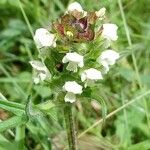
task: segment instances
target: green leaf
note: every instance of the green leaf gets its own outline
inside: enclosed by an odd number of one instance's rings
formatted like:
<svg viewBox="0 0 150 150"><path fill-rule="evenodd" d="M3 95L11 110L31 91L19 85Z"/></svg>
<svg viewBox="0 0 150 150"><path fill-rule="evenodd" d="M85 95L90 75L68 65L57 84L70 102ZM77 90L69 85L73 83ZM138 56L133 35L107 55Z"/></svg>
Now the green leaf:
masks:
<svg viewBox="0 0 150 150"><path fill-rule="evenodd" d="M3 142L8 142L9 144L9 142L1 133L0 136L0 143Z"/></svg>
<svg viewBox="0 0 150 150"><path fill-rule="evenodd" d="M8 119L4 121L0 122L0 132L2 132L8 129L21 125L26 123L28 119L27 120L27 116L23 115L21 116L15 116Z"/></svg>
<svg viewBox="0 0 150 150"><path fill-rule="evenodd" d="M91 89L92 88L88 88L84 91L83 96L89 98L90 99L94 99L98 101L102 106L102 115L104 122L105 120L105 118L107 114L107 107L105 101L99 94L99 89L95 88Z"/></svg>
<svg viewBox="0 0 150 150"><path fill-rule="evenodd" d="M17 115L21 115L26 112L23 110L25 109L25 105L18 103L12 102L5 100L0 100L0 108L1 108L8 111L13 113Z"/></svg>
<svg viewBox="0 0 150 150"><path fill-rule="evenodd" d="M35 85L34 88L37 93L43 98L45 98L51 95L52 93L49 87L40 85Z"/></svg>
<svg viewBox="0 0 150 150"><path fill-rule="evenodd" d="M16 141L14 142L4 141L0 141L0 150L26 150L24 149L20 149L18 146L20 142L21 141L17 142ZM23 148L24 148L24 147L23 146Z"/></svg>
<svg viewBox="0 0 150 150"><path fill-rule="evenodd" d="M65 11L65 8L63 4L60 0L53 0L53 1L63 13L64 9Z"/></svg>
<svg viewBox="0 0 150 150"><path fill-rule="evenodd" d="M1 0L0 3L1 5L6 3L8 1L6 0Z"/></svg>
<svg viewBox="0 0 150 150"><path fill-rule="evenodd" d="M105 119L107 114L107 107L105 101L97 92L98 91L94 92L94 90L91 94L91 98L97 100L99 103L100 101L100 103L102 106L102 114L103 120L105 123Z"/></svg>
<svg viewBox="0 0 150 150"><path fill-rule="evenodd" d="M129 82L132 82L134 80L135 76L135 74L133 70L126 68L122 68L124 67L120 68L119 72L121 76Z"/></svg>
<svg viewBox="0 0 150 150"><path fill-rule="evenodd" d="M37 107L38 108L43 111L48 111L52 108L56 106L55 105L52 101L48 100L50 101L47 101L43 103L36 105Z"/></svg>
<svg viewBox="0 0 150 150"><path fill-rule="evenodd" d="M145 141L135 144L129 147L127 150L146 150L150 149L150 140L145 140Z"/></svg>

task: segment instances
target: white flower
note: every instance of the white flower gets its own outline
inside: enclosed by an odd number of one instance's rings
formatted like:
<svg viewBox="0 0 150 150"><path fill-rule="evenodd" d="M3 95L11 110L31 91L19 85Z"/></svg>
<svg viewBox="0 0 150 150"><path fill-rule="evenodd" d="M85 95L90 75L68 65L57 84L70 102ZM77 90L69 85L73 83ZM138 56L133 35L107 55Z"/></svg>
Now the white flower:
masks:
<svg viewBox="0 0 150 150"><path fill-rule="evenodd" d="M49 71L45 65L45 64L37 60L34 60L29 62L33 68L34 70L34 75L33 79L35 84L37 84L41 81L43 81L47 79L50 79L51 77L51 75Z"/></svg>
<svg viewBox="0 0 150 150"><path fill-rule="evenodd" d="M77 2L74 2L70 4L69 5L67 9L66 13L73 13L71 12L76 11L83 14L83 16L84 18L87 14L87 12L83 10L82 6Z"/></svg>
<svg viewBox="0 0 150 150"><path fill-rule="evenodd" d="M112 39L112 41L116 41L118 38L117 32L118 26L115 24L107 23L109 24L103 24L102 37L103 37L111 41Z"/></svg>
<svg viewBox="0 0 150 150"><path fill-rule="evenodd" d="M47 30L43 28L38 28L40 29L37 29L34 36L34 40L38 48L49 47L56 47L56 38L54 34L52 34Z"/></svg>
<svg viewBox="0 0 150 150"><path fill-rule="evenodd" d="M101 19L104 17L106 9L104 6L103 8L102 8L98 11L95 12L96 16Z"/></svg>
<svg viewBox="0 0 150 150"><path fill-rule="evenodd" d="M66 103L67 102L68 102L72 103L76 101L76 95L74 94L81 94L82 92L82 86L77 83L74 81L69 81L67 82L66 82L64 86L63 87L63 88L67 93L64 99Z"/></svg>
<svg viewBox="0 0 150 150"><path fill-rule="evenodd" d="M117 51L111 50L105 50L105 52L104 50L98 58L97 57L97 62L103 65L104 69L105 69L105 73L107 73L109 70L109 65L114 65L116 61L119 57L119 53L115 52Z"/></svg>
<svg viewBox="0 0 150 150"><path fill-rule="evenodd" d="M95 81L102 79L103 79L101 72L99 70L92 68L85 70L81 75L81 81L84 82L85 80L85 86L84 84L85 87L90 86L92 86L93 85Z"/></svg>
<svg viewBox="0 0 150 150"><path fill-rule="evenodd" d="M77 2L74 2L70 4L69 5L67 9L68 12L71 12L75 10L79 12L83 13L84 11L81 5Z"/></svg>
<svg viewBox="0 0 150 150"><path fill-rule="evenodd" d="M64 63L68 63L69 61L69 63L66 69L70 71L77 72L77 67L78 65L81 69L84 65L83 58L84 57L75 52L72 53L67 53L63 58L62 62Z"/></svg>

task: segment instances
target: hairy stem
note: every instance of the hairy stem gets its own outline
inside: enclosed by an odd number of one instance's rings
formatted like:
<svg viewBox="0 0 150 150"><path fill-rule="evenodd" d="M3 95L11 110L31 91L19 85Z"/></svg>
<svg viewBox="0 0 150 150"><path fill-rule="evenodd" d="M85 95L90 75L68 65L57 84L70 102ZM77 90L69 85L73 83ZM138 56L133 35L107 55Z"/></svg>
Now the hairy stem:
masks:
<svg viewBox="0 0 150 150"><path fill-rule="evenodd" d="M75 126L74 119L72 111L72 108L73 106L69 104L70 105L65 106L64 109L64 113L66 125L68 140L69 146L69 150L77 150L77 144L76 135L76 131Z"/></svg>

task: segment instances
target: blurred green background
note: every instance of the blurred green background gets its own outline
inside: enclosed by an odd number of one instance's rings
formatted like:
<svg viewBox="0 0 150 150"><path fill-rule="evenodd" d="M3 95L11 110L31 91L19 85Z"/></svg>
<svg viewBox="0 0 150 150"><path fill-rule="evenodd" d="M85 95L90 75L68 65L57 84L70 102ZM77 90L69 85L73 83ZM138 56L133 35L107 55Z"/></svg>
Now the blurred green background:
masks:
<svg viewBox="0 0 150 150"><path fill-rule="evenodd" d="M0 0L0 91L8 100L25 104L27 101L26 97L32 92L33 96L33 100L35 104L46 101L51 99L51 90L46 86L37 85L33 87L32 80L32 69L28 61L32 58L37 58L38 52L33 42L32 35L37 28L49 26L51 22L55 21L58 17L64 13L68 5L72 1L66 0L21 0L20 5L18 0ZM113 67L105 78L103 85L104 87L100 89L100 93L106 101L108 113L109 113L119 108L127 102L144 93L150 90L150 0L78 0L85 10L99 10L102 6L107 8L106 14L108 21L117 24L119 28L118 33L119 37L117 42L112 46L121 53L121 57L118 62L117 67ZM113 116L106 121L105 124L100 124L92 129L79 139L79 149L84 150L150 150L150 123L148 129L148 121L150 118L150 98L147 96L134 103ZM60 108L58 107L50 112L49 116L36 118L33 125L26 128L25 143L27 149L42 150L54 149L59 150L63 149L65 136L64 132L63 119ZM79 134L81 133L102 117L102 106L93 100L92 103L85 102L84 105L80 104L77 105L76 121ZM8 132L3 132L0 136L0 140L7 139L14 149L17 149L13 134L16 131L13 129ZM3 121L13 115L1 109L0 109L0 117ZM9 149L7 146L0 149ZM22 5L24 11L20 10Z"/></svg>

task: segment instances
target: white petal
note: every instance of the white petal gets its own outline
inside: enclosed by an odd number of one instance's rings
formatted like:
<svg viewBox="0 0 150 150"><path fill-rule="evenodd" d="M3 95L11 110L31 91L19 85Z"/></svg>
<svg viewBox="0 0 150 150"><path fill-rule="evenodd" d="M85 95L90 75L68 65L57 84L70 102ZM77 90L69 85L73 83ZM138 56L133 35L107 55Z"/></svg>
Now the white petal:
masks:
<svg viewBox="0 0 150 150"><path fill-rule="evenodd" d="M68 83L67 81L63 87L64 90L68 92L70 92L76 94L81 94L82 92L82 86L77 83L74 81L68 81Z"/></svg>
<svg viewBox="0 0 150 150"><path fill-rule="evenodd" d="M104 73L106 74L109 70L109 66L107 62L105 61L101 61L101 63L104 68Z"/></svg>
<svg viewBox="0 0 150 150"><path fill-rule="evenodd" d="M86 75L84 71L81 75L81 80L83 83L86 79Z"/></svg>
<svg viewBox="0 0 150 150"><path fill-rule="evenodd" d="M72 103L76 101L76 97L74 93L68 92L67 91L67 95L66 93L64 100L65 98L65 102L69 102Z"/></svg>
<svg viewBox="0 0 150 150"><path fill-rule="evenodd" d="M82 82L85 81L84 87L86 88L88 86L93 86L96 80L103 79L101 72L99 70L92 68L85 70L81 75L81 80Z"/></svg>
<svg viewBox="0 0 150 150"><path fill-rule="evenodd" d="M102 35L103 37L109 39L113 41L116 41L118 39L117 30L118 28L116 24L112 24L108 23L109 24L103 24L103 28Z"/></svg>
<svg viewBox="0 0 150 150"><path fill-rule="evenodd" d="M69 62L69 63L66 69L70 71L77 72L77 66L81 67L80 68L84 66L83 58L84 57L75 52L71 53L68 53L63 57L62 62L65 63Z"/></svg>
<svg viewBox="0 0 150 150"><path fill-rule="evenodd" d="M76 10L79 12L83 12L82 6L77 2L74 2L70 4L67 9L69 13L70 12Z"/></svg>
<svg viewBox="0 0 150 150"><path fill-rule="evenodd" d="M99 58L98 57L99 62L103 62L104 61L108 63L108 65L114 65L116 61L119 57L119 53L115 52L117 51L111 50L106 50L102 52Z"/></svg>
<svg viewBox="0 0 150 150"><path fill-rule="evenodd" d="M103 79L101 72L99 70L92 68L88 69L83 72L86 74L86 78L92 80L96 80Z"/></svg>
<svg viewBox="0 0 150 150"><path fill-rule="evenodd" d="M84 65L84 62L82 60L79 64L78 62L78 65L81 69Z"/></svg>
<svg viewBox="0 0 150 150"><path fill-rule="evenodd" d="M39 73L39 77L41 81L44 81L47 77L45 72L41 73Z"/></svg>
<svg viewBox="0 0 150 150"><path fill-rule="evenodd" d="M55 48L56 46L56 38L55 38L51 46Z"/></svg>
<svg viewBox="0 0 150 150"><path fill-rule="evenodd" d="M78 63L83 62L83 56L78 54L79 53L74 52L72 53L67 53L66 56L63 57L66 57L67 60L73 62Z"/></svg>
<svg viewBox="0 0 150 150"><path fill-rule="evenodd" d="M114 65L116 61L119 57L119 53L115 52L117 51L111 50L105 50L105 52L104 50L98 58L97 57L97 62L101 64L102 64L102 65L104 68L104 73L107 73L109 70L109 65Z"/></svg>
<svg viewBox="0 0 150 150"><path fill-rule="evenodd" d="M34 83L37 84L41 81L43 81L47 79L50 79L51 78L51 74L45 65L45 64L39 61L34 60L29 62L33 68L34 70L34 75L33 80L34 78Z"/></svg>
<svg viewBox="0 0 150 150"><path fill-rule="evenodd" d="M63 63L67 63L68 61L68 60L66 56L64 56L62 60Z"/></svg>
<svg viewBox="0 0 150 150"><path fill-rule="evenodd" d="M40 81L39 77L34 77L33 80L35 84L41 83L40 82Z"/></svg>
<svg viewBox="0 0 150 150"><path fill-rule="evenodd" d="M56 39L54 34L49 33L49 31L43 28L38 28L40 29L37 29L34 36L34 40L38 48L47 47L52 47L50 46L55 47L56 45Z"/></svg>
<svg viewBox="0 0 150 150"><path fill-rule="evenodd" d="M32 65L31 66L36 70L40 70L39 71L45 70L46 67L41 61L35 60L31 61L28 62Z"/></svg>

